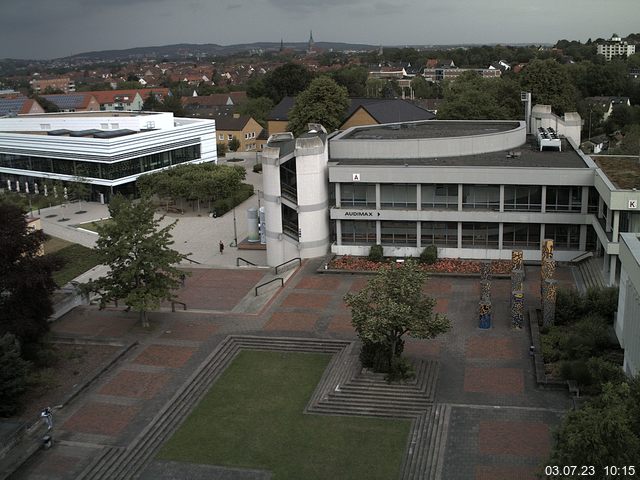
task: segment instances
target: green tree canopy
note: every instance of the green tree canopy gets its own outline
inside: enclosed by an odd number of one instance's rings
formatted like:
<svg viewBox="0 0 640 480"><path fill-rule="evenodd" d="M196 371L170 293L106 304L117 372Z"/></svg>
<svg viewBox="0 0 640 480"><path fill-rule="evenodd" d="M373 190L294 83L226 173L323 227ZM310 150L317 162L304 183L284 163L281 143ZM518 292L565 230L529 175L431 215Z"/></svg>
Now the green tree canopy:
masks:
<svg viewBox="0 0 640 480"><path fill-rule="evenodd" d="M20 397L26 390L28 383L28 376L30 369L30 364L22 358L21 353L20 345L16 337L12 334L6 333L0 337L0 417L10 416L16 413L21 404Z"/></svg>
<svg viewBox="0 0 640 480"><path fill-rule="evenodd" d="M269 112L273 109L274 105L273 101L267 97L250 98L245 102L238 106L238 114L251 116L265 129L267 125L267 119Z"/></svg>
<svg viewBox="0 0 640 480"><path fill-rule="evenodd" d="M295 105L289 115L288 130L297 135L306 131L308 123L320 123L330 132L335 130L341 125L349 105L348 93L346 88L338 85L335 81L325 75L313 80L307 89L297 96Z"/></svg>
<svg viewBox="0 0 640 480"><path fill-rule="evenodd" d="M527 65L520 74L520 84L523 89L532 93L533 103L551 105L555 113L561 115L566 112L575 111L576 107L577 93L566 68L553 59L545 60L534 60Z"/></svg>
<svg viewBox="0 0 640 480"><path fill-rule="evenodd" d="M241 145L240 141L237 137L233 136L231 141L229 141L228 146L228 147L230 151L235 152L239 149Z"/></svg>
<svg viewBox="0 0 640 480"><path fill-rule="evenodd" d="M18 206L0 200L0 274L0 335L11 334L15 335L21 343L24 353L31 358L30 348L36 345L49 328L47 320L53 312L51 296L56 287L51 274L59 266L57 261L51 257L39 255L45 237L42 231L29 228L23 212Z"/></svg>
<svg viewBox="0 0 640 480"><path fill-rule="evenodd" d="M410 260L399 266L394 265L381 268L375 277L368 281L367 285L359 292L348 294L343 298L352 311L352 323L359 338L365 343L382 344L388 347L390 364L398 354L398 347L405 333L414 338L430 339L450 330L450 323L446 316L433 311L436 300L422 293L428 275Z"/></svg>
<svg viewBox="0 0 640 480"><path fill-rule="evenodd" d="M337 84L346 88L350 97L364 97L366 94L366 84L368 76L368 70L362 66L357 66L349 66L333 72L331 76L336 82Z"/></svg>
<svg viewBox="0 0 640 480"><path fill-rule="evenodd" d="M294 96L306 89L313 78L313 75L305 66L292 63L287 63L266 74L262 82L264 91L251 90L252 94L261 93L256 96L267 96L276 104L280 102L285 96Z"/></svg>
<svg viewBox="0 0 640 480"><path fill-rule="evenodd" d="M154 218L154 207L148 199L144 198L135 203L117 195L112 200L109 206L112 221L99 226L96 250L101 263L110 267L106 276L85 284L85 289L99 294L101 307L112 301L121 300L133 310L139 312L142 325L148 327L147 312L158 309L162 301L169 301L175 298L173 291L179 286L182 272L175 266L187 256L170 248L173 243L171 232L176 222L160 229L160 220Z"/></svg>

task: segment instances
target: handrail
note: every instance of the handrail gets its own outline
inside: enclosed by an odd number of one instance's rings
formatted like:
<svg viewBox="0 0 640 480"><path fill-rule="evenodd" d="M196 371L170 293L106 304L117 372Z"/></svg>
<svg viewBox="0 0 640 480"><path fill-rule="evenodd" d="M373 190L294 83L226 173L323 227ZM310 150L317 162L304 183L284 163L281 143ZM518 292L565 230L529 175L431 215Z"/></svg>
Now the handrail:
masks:
<svg viewBox="0 0 640 480"><path fill-rule="evenodd" d="M239 263L241 260L250 265L257 266L256 264L241 257L237 257L236 260L236 266L240 266Z"/></svg>
<svg viewBox="0 0 640 480"><path fill-rule="evenodd" d="M187 308L186 303L178 301L171 301L172 312L175 312L175 304L179 304L183 306L183 310L185 310L186 312Z"/></svg>
<svg viewBox="0 0 640 480"><path fill-rule="evenodd" d="M275 272L276 276L278 273L278 269L283 266L287 264L297 260L301 266L301 259L300 257L296 257L296 258L291 259L275 267Z"/></svg>
<svg viewBox="0 0 640 480"><path fill-rule="evenodd" d="M269 284L279 280L281 283L281 285L279 286L283 287L284 286L284 282L283 278L279 277L278 277L259 285L255 287L255 296L258 296L258 289Z"/></svg>
<svg viewBox="0 0 640 480"><path fill-rule="evenodd" d="M185 256L184 259L192 263L199 264L200 264L202 263L194 260L192 260L192 259Z"/></svg>

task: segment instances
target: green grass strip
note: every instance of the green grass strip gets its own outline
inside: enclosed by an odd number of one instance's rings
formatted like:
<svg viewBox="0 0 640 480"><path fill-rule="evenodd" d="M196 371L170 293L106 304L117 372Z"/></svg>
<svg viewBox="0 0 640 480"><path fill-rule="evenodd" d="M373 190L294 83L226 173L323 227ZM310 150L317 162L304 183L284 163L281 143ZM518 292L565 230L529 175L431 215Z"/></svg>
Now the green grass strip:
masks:
<svg viewBox="0 0 640 480"><path fill-rule="evenodd" d="M295 353L265 352L246 350L240 353L160 452L159 459L244 468L264 469L272 471L276 480L294 479L317 480L336 479L365 480L398 478L410 428L410 420L302 414L303 410L330 360L330 355Z"/></svg>

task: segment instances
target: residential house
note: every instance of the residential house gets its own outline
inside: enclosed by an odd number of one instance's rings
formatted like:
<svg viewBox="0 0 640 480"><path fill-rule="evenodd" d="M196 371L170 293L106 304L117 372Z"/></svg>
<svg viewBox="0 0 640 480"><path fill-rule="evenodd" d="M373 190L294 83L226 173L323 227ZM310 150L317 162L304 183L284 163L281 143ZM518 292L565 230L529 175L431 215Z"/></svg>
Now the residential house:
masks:
<svg viewBox="0 0 640 480"><path fill-rule="evenodd" d="M98 111L100 111L100 105L95 96L90 93L84 92L77 92L70 94L63 94L43 95L42 97L57 106L59 111L64 112Z"/></svg>
<svg viewBox="0 0 640 480"><path fill-rule="evenodd" d="M34 78L29 82L32 89L36 94L43 93L48 89L51 90L59 90L65 93L75 92L75 83L68 77L60 77L58 78Z"/></svg>
<svg viewBox="0 0 640 480"><path fill-rule="evenodd" d="M14 116L22 114L31 114L44 113L44 108L35 100L24 97L16 97L14 98L0 98L0 117L5 116Z"/></svg>
<svg viewBox="0 0 640 480"><path fill-rule="evenodd" d="M152 88L150 89L126 90L96 91L84 92L94 96L98 102L102 111L138 111L142 110L143 103L151 93L160 101L164 101L167 96L171 96L168 88Z"/></svg>
<svg viewBox="0 0 640 480"><path fill-rule="evenodd" d="M258 122L251 117L246 115L242 116L238 114L233 114L229 116L220 116L215 118L216 123L217 143L224 143L228 144L234 137L238 139L240 143L237 152L245 152L258 151L258 147L263 142L256 142L262 132L263 128Z"/></svg>
<svg viewBox="0 0 640 480"><path fill-rule="evenodd" d="M607 61L609 61L616 56L624 56L628 57L634 54L636 50L635 44L630 44L626 41L623 41L618 34L614 33L610 39L602 43L597 43L597 54L604 56Z"/></svg>
<svg viewBox="0 0 640 480"><path fill-rule="evenodd" d="M603 116L601 120L606 121L609 117L613 111L616 106L631 106L629 97L605 96L597 96L595 97L587 97L585 100L591 105L600 107L604 111Z"/></svg>

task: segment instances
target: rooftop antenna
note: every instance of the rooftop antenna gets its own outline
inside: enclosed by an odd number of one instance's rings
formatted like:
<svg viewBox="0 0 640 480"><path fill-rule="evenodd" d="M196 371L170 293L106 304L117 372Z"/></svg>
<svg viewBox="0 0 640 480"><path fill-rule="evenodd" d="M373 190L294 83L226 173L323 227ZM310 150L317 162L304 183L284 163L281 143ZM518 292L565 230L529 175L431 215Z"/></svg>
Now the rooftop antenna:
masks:
<svg viewBox="0 0 640 480"><path fill-rule="evenodd" d="M531 92L521 92L521 100L525 105L525 116L526 132L530 134L531 123L532 103L532 99Z"/></svg>

